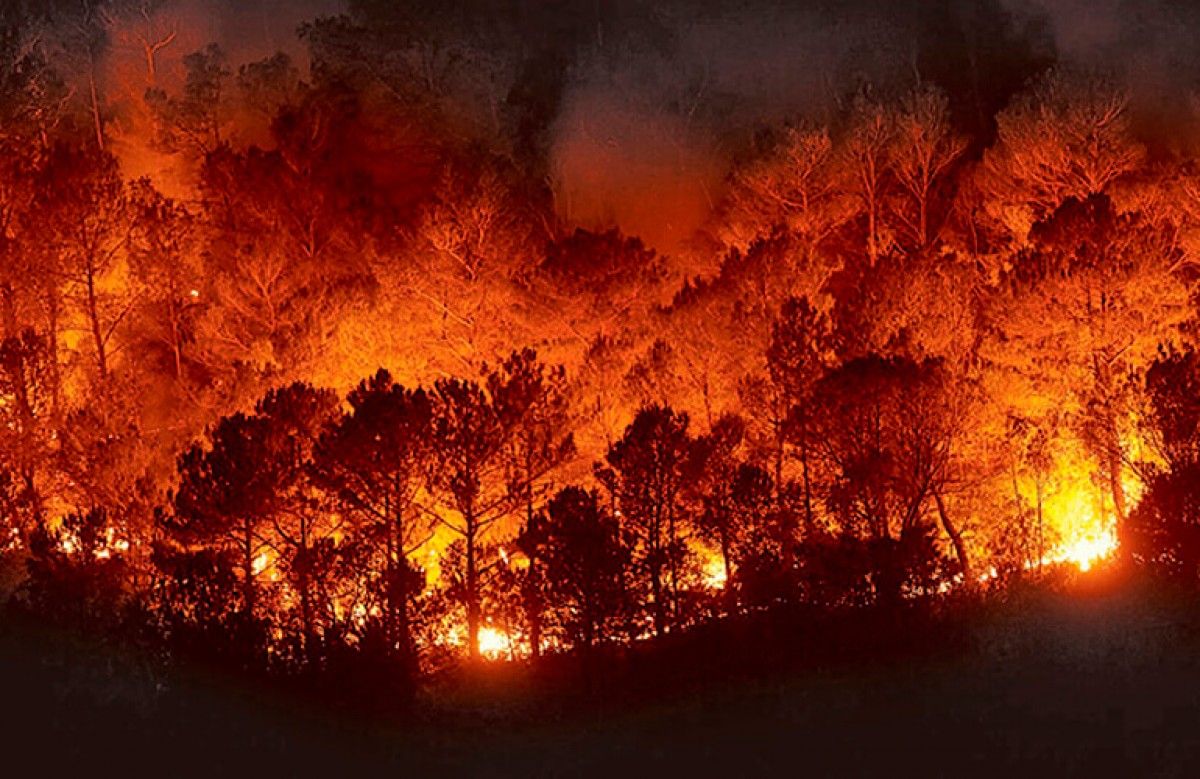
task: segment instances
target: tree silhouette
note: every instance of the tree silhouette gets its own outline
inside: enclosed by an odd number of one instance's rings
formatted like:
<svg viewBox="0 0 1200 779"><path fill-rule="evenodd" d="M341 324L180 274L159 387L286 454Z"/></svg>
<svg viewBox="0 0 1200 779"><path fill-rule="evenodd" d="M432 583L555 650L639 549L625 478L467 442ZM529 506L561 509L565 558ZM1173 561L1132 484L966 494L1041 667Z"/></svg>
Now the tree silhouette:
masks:
<svg viewBox="0 0 1200 779"><path fill-rule="evenodd" d="M156 144L169 151L200 159L220 148L226 141L231 110L229 82L231 74L225 54L217 44L211 44L200 50L189 54L183 60L186 76L181 95L169 96L164 89L153 86L146 90L146 101L156 121L157 130Z"/></svg>
<svg viewBox="0 0 1200 779"><path fill-rule="evenodd" d="M895 605L906 588L927 586L937 559L931 544L932 525L928 513L940 484L945 480L954 434L954 420L939 397L942 379L937 363L916 363L905 359L873 356L851 361L822 379L816 390L822 416L817 435L818 450L835 475L827 500L843 537L863 544L871 587L879 603Z"/></svg>
<svg viewBox="0 0 1200 779"><path fill-rule="evenodd" d="M543 482L547 475L575 455L574 437L570 432L571 412L568 404L565 371L561 366L549 369L538 361L535 351L526 349L512 355L487 376L488 391L507 434L502 456L506 461L510 493L523 504L526 524L531 521L548 488ZM527 553L529 566L522 574L532 653L535 659L541 652L541 633L539 599L540 562L536 555Z"/></svg>
<svg viewBox="0 0 1200 779"><path fill-rule="evenodd" d="M198 219L182 204L157 192L149 183L143 181L135 185L132 194L134 220L129 259L131 272L138 288L143 314L140 330L152 353L165 349L170 372L177 385L187 393L194 383L192 379L202 361L203 344L197 344L197 323L201 307L205 306L201 262L201 226Z"/></svg>
<svg viewBox="0 0 1200 779"><path fill-rule="evenodd" d="M596 492L575 487L561 489L550 501L544 512L533 519L523 531L524 545L537 548L537 556L544 564L547 604L572 645L589 649L598 642L608 640L616 636L628 609L628 595L624 587L626 570L629 563L629 551L622 542L620 523L604 509Z"/></svg>
<svg viewBox="0 0 1200 779"><path fill-rule="evenodd" d="M919 250L931 243L935 201L939 189L945 185L949 170L966 150L967 140L956 132L951 123L949 101L937 88L921 84L901 100L894 119L894 129L888 154L894 175L907 203L893 210L911 245Z"/></svg>
<svg viewBox="0 0 1200 779"><path fill-rule="evenodd" d="M1147 489L1141 501L1120 528L1122 543L1130 558L1160 574L1190 586L1195 584L1200 573L1200 492L1197 488L1200 471L1200 409L1195 392L1200 383L1200 357L1193 351L1164 351L1148 370L1145 381L1150 411L1145 427L1163 462L1158 466L1147 466Z"/></svg>
<svg viewBox="0 0 1200 779"><path fill-rule="evenodd" d="M96 509L86 513L73 513L63 517L54 529L40 528L34 532L29 544L28 577L22 597L27 607L43 619L63 626L101 631L113 631L119 626L129 583L124 552L114 545L113 529L103 509Z"/></svg>
<svg viewBox="0 0 1200 779"><path fill-rule="evenodd" d="M333 605L324 598L336 551L336 538L340 529L312 478L312 460L320 437L336 416L337 403L335 394L300 382L270 391L256 406L256 414L267 422L265 453L271 460L257 467L275 476L275 503L271 515L270 547L278 568L296 595L301 656L310 664L317 664L323 629L335 620Z"/></svg>
<svg viewBox="0 0 1200 779"><path fill-rule="evenodd" d="M409 390L394 382L388 372L381 370L350 392L347 399L351 409L322 436L316 451L315 473L318 480L354 518L353 526L373 551L372 567L378 572L376 587L383 597L383 634L386 645L408 671L415 670L416 654L409 603L420 591L423 577L411 561L411 556L431 538L435 522L431 510L418 502L431 481L436 441L432 438L433 410L431 399L423 390Z"/></svg>
<svg viewBox="0 0 1200 779"><path fill-rule="evenodd" d="M699 436L694 440L687 467L686 490L696 505L695 524L700 536L715 546L720 554L727 599L732 608L737 608L735 585L735 558L739 550L738 545L746 530L743 523L748 519L741 511L739 488L746 486L738 481L739 470L746 464L741 461L740 452L745 434L745 424L739 417L723 416L715 422L708 434Z"/></svg>
<svg viewBox="0 0 1200 779"><path fill-rule="evenodd" d="M1105 191L1115 182L1134 171L1144 158L1145 148L1133 139L1128 92L1103 76L1061 68L1048 73L997 116L998 143L987 153L983 178L989 211L1020 243L1034 223L1049 216L1070 197L1081 201Z"/></svg>
<svg viewBox="0 0 1200 779"><path fill-rule="evenodd" d="M813 388L831 364L834 340L827 317L815 310L806 298L791 298L783 305L778 319L772 327L771 340L766 352L769 374L777 396L785 409L785 419L777 432L779 452L775 475L777 486L782 487L782 449L784 442L793 443L799 454L803 490L805 531L812 533L815 523L811 453L811 399Z"/></svg>
<svg viewBox="0 0 1200 779"><path fill-rule="evenodd" d="M164 528L170 538L187 547L197 546L211 550L213 559L228 563L236 569L240 590L237 608L248 623L259 618L260 576L266 568L264 555L270 544L271 518L279 503L279 474L273 471L267 440L270 435L268 419L239 412L221 420L209 433L209 448L198 444L184 452L179 461L180 484L172 499L172 513L163 516Z"/></svg>
<svg viewBox="0 0 1200 779"><path fill-rule="evenodd" d="M988 357L1017 374L1028 389L1013 400L1028 400L1054 393L1070 402L1065 405L1077 435L1099 461L1116 516L1123 519L1127 510L1122 480L1130 422L1129 374L1150 362L1160 343L1171 342L1184 315L1187 286L1173 268L1174 260L1162 230L1137 214L1119 214L1109 198L1101 194L1085 201L1069 200L1031 232L1032 247L1016 257L993 320L1003 338L987 345Z"/></svg>
<svg viewBox="0 0 1200 779"><path fill-rule="evenodd" d="M438 444L437 486L446 492L448 505L457 515L457 520L440 519L454 533L462 539L462 603L466 614L469 657L474 660L479 657L479 632L482 622L480 597L481 577L484 567L481 545L488 530L512 509L514 497L508 488L502 454L506 433L496 409L482 387L473 382L449 379L439 381L435 387L434 437Z"/></svg>
<svg viewBox="0 0 1200 779"><path fill-rule="evenodd" d="M662 636L678 621L680 573L685 553L682 534L685 521L681 501L686 460L691 442L688 432L688 417L667 407L649 406L640 410L621 438L611 446L605 458L606 468L598 468L597 476L615 498L622 525L633 540L634 564L649 591L652 625L656 634Z"/></svg>
<svg viewBox="0 0 1200 779"><path fill-rule="evenodd" d="M0 395L4 400L2 413L3 432L0 436L0 455L3 459L3 467L12 480L9 488L15 501L11 518L19 535L28 541L28 533L44 519L43 515L45 470L52 452L54 394L56 387L56 377L46 339L31 330L25 330L18 335L7 337L0 345Z"/></svg>
<svg viewBox="0 0 1200 779"><path fill-rule="evenodd" d="M112 277L127 251L132 227L128 190L120 175L116 159L103 151L87 151L60 144L55 146L40 172L38 205L47 240L51 242L58 263L56 269L68 300L73 303L83 321L82 328L88 334L99 385L107 383L112 366L113 338L131 310L133 302L128 291L112 285Z"/></svg>
<svg viewBox="0 0 1200 779"><path fill-rule="evenodd" d="M719 234L727 245L744 252L759 238L780 227L802 237L813 248L851 215L851 206L840 181L834 154L834 146L827 128L801 125L784 128L764 154L734 171L729 192L720 210Z"/></svg>

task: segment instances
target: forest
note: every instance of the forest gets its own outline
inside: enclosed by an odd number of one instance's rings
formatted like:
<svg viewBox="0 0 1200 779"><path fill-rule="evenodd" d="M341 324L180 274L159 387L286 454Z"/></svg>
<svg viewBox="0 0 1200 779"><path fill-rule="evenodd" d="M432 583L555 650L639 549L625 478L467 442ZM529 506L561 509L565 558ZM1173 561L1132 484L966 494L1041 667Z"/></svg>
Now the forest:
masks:
<svg viewBox="0 0 1200 779"><path fill-rule="evenodd" d="M759 615L905 614L1120 560L1189 587L1200 573L1200 369L1196 298L1200 254L1200 94L1153 93L1114 65L1070 55L1048 19L997 1L815 4L802 13L767 1L753 22L714 3L444 3L437 9L361 0L307 9L256 43L212 24L218 5L181 0L7 0L0 9L0 595L4 624L32 624L134 649L162 665L193 664L358 701L410 701L429 680L460 666L598 658ZM729 39L758 36L764 71L729 61Z"/></svg>

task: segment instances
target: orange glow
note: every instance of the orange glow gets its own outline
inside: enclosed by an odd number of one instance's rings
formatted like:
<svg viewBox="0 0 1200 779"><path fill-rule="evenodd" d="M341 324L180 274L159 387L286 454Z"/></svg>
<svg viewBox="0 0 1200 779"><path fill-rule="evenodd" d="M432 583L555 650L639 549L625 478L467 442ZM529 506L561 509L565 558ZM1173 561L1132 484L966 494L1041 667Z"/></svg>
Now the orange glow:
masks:
<svg viewBox="0 0 1200 779"><path fill-rule="evenodd" d="M514 642L502 630L486 625L480 628L478 637L480 656L484 659L490 661L496 661L513 658L515 651ZM441 641L443 645L461 650L465 650L467 646L467 634L465 625L460 623L455 625L445 632Z"/></svg>
<svg viewBox="0 0 1200 779"><path fill-rule="evenodd" d="M145 9L139 20L113 15L99 91L92 83L88 128L23 126L1 133L0 204L0 493L0 553L23 544L123 578L122 598L161 580L186 597L226 597L221 615L254 604L280 641L336 618L347 647L402 626L428 658L468 655L468 610L483 660L525 659L577 639L566 618L586 594L589 640L617 641L692 628L695 608L663 610L663 560L670 558L670 586L717 616L815 596L831 608L858 605L865 576L809 587L809 571L881 565L873 545L894 535L898 509L932 533L911 559L941 591L1052 567L1052 575L1096 570L1118 550L1118 507L1134 510L1158 440L1147 371L1168 347L1195 350L1200 156L1158 161L1126 125L1124 97L1068 75L1015 99L978 138L957 127L955 94L864 92L834 128L745 114L747 134L704 127L736 106L708 102L708 82L645 103L587 78L548 115L536 165L525 171L509 122L442 128L441 107L479 101L378 89L373 80L310 79L299 61L240 62L204 47L205 30ZM312 27L314 50L337 58L357 26ZM587 514L553 510L556 490L594 492ZM12 114L56 117L52 103ZM377 392L370 378L383 369L393 389ZM458 90L449 75L422 88ZM162 32L162 52L137 48ZM1099 139L1086 153L1073 139Z"/></svg>
<svg viewBox="0 0 1200 779"><path fill-rule="evenodd" d="M1118 544L1114 528L1108 528L1097 533L1075 539L1061 546L1042 559L1044 564L1067 563L1075 565L1082 572L1088 572L1094 564L1110 557L1116 551Z"/></svg>
<svg viewBox="0 0 1200 779"><path fill-rule="evenodd" d="M252 565L252 573L255 577L264 574L272 582L280 580L281 572L277 564L277 556L271 549L265 549L257 554L254 559Z"/></svg>
<svg viewBox="0 0 1200 779"><path fill-rule="evenodd" d="M1095 564L1111 557L1118 547L1116 520L1107 502L1101 503L1093 491L1077 484L1073 489L1066 490L1053 507L1056 511L1051 516L1060 541L1042 557L1041 564L1046 565L1065 563L1074 565L1082 572L1088 572ZM1141 497L1142 485L1131 474L1127 473L1122 476L1122 486L1129 506L1134 506Z"/></svg>
<svg viewBox="0 0 1200 779"><path fill-rule="evenodd" d="M714 590L721 590L725 588L727 583L727 576L724 564L720 557L712 556L704 564L702 571L702 580L705 587Z"/></svg>
<svg viewBox="0 0 1200 779"><path fill-rule="evenodd" d="M482 627L479 632L479 646L481 655L490 660L497 660L511 653L511 644L509 640L502 632L490 627Z"/></svg>

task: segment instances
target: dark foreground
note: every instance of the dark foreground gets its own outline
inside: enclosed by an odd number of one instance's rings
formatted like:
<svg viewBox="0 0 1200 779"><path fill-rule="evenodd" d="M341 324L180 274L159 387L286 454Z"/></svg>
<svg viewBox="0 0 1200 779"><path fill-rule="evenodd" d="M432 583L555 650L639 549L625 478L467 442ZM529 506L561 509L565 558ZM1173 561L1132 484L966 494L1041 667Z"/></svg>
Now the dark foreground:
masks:
<svg viewBox="0 0 1200 779"><path fill-rule="evenodd" d="M1035 595L982 613L944 651L923 650L883 659L855 649L853 659L801 663L746 675L711 664L708 675L683 684L675 674L669 692L649 693L645 679L621 694L596 692L579 706L567 694L533 696L531 680L515 670L494 667L469 681L444 681L409 722L324 714L319 708L223 683L195 678L167 689L146 680L136 664L91 651L66 659L33 648L38 641L9 634L2 650L5 719L0 734L7 766L27 766L46 776L79 770L129 776L257 775L618 776L624 775L703 776L776 775L1001 776L1018 769L1042 776L1194 776L1200 767L1200 610L1187 601L1126 584L1097 586L1085 583L1068 592Z"/></svg>

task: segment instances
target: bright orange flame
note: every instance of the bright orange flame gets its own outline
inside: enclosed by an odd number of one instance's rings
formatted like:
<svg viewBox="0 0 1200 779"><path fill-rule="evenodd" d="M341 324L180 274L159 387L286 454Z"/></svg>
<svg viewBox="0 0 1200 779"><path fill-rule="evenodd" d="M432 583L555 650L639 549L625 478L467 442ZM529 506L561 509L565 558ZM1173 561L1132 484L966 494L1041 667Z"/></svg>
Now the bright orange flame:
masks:
<svg viewBox="0 0 1200 779"><path fill-rule="evenodd" d="M252 562L252 572L253 576L265 575L267 579L273 582L279 581L282 572L277 564L277 556L271 549L266 549L257 553Z"/></svg>
<svg viewBox="0 0 1200 779"><path fill-rule="evenodd" d="M1062 545L1043 558L1043 564L1064 563L1074 564L1083 572L1089 571L1094 564L1108 558L1116 551L1118 544L1115 530L1111 528L1090 535L1080 537Z"/></svg>
<svg viewBox="0 0 1200 779"><path fill-rule="evenodd" d="M720 558L715 556L709 558L705 563L702 570L703 583L706 588L717 590L724 589L727 583L727 576L724 564Z"/></svg>
<svg viewBox="0 0 1200 779"><path fill-rule="evenodd" d="M495 660L509 654L510 643L506 635L492 627L482 627L478 635L480 654L484 657L491 660Z"/></svg>
<svg viewBox="0 0 1200 779"><path fill-rule="evenodd" d="M1043 506L1046 535L1051 544L1045 552L1024 562L1023 569L1030 570L1044 566L1071 565L1086 573L1098 563L1113 556L1119 546L1115 521L1105 510L1109 496L1097 494L1094 487L1070 468L1061 468L1052 482L1057 487L1045 500ZM1131 505L1141 497L1142 485L1129 473L1122 478L1126 499ZM998 576L997 568L992 566L977 577L979 582L986 582Z"/></svg>
<svg viewBox="0 0 1200 779"><path fill-rule="evenodd" d="M484 659L493 661L512 656L514 647L508 636L502 631L490 626L485 625L480 628L478 637L480 654ZM460 649L465 649L467 644L467 635L465 627L462 623L453 626L450 630L443 634L442 644Z"/></svg>
<svg viewBox="0 0 1200 779"><path fill-rule="evenodd" d="M1060 541L1039 560L1042 565L1069 564L1076 566L1081 572L1087 572L1097 563L1112 556L1117 549L1118 543L1115 522L1111 517L1106 517L1098 503L1101 499L1081 486L1063 493L1061 500L1055 507L1057 515L1055 524L1058 528ZM1141 494L1140 485L1129 475L1122 479L1127 499L1135 502Z"/></svg>

